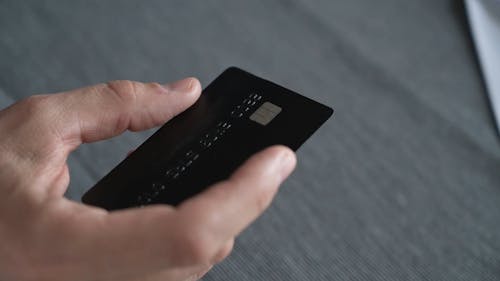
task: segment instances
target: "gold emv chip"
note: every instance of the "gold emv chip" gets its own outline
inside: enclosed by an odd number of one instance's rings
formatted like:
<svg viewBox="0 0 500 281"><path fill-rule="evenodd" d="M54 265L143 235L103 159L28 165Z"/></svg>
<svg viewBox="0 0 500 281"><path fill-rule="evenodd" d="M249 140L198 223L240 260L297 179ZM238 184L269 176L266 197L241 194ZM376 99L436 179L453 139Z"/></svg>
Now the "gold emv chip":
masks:
<svg viewBox="0 0 500 281"><path fill-rule="evenodd" d="M250 117L250 119L264 126L268 124L281 112L282 108L276 105L269 102L264 102Z"/></svg>

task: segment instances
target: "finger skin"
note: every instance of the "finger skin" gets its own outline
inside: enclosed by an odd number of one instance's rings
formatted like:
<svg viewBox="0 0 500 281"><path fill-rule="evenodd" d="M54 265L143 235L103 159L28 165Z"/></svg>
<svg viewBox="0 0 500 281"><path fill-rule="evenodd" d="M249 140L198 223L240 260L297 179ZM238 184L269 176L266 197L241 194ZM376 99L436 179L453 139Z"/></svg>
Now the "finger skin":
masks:
<svg viewBox="0 0 500 281"><path fill-rule="evenodd" d="M187 267L195 265L207 266L215 264L228 255L233 245L227 243L232 240L264 211L276 193L280 184L292 171L296 162L295 155L290 149L280 146L276 146L267 149L251 157L227 180L210 187L206 191L187 201L176 208L160 205L114 212L105 215L99 219L82 222L83 225L94 225L76 231L77 238L82 235L85 239L85 246L81 247L88 250L80 251L82 257L91 258L97 263L93 268L103 272L110 268L122 268L124 274L156 272L167 267ZM133 272L126 272L133 267ZM107 265L104 268L98 265Z"/></svg>
<svg viewBox="0 0 500 281"><path fill-rule="evenodd" d="M21 101L0 112L0 156L0 176L5 186L22 186L35 185L44 187L38 189L35 198L45 198L44 190L54 195L60 195L66 188L67 169L66 162L69 153L82 143L97 141L115 136L128 129L134 131L147 129L162 124L192 105L201 94L200 82L194 78L188 78L171 84L161 85L157 83L143 83L132 81L114 81L56 94L32 96ZM59 179L60 184L55 186L51 183Z"/></svg>
<svg viewBox="0 0 500 281"><path fill-rule="evenodd" d="M185 230L186 240L199 241L205 241L197 245L201 248L177 249L182 252L193 252L191 256L209 257L213 259L213 254L218 252L227 241L234 238L259 216L270 204L280 185L292 171L296 164L295 154L289 148L282 146L273 146L251 157L227 180L216 184L197 196L183 203L179 208L179 219L190 222L189 229Z"/></svg>
<svg viewBox="0 0 500 281"><path fill-rule="evenodd" d="M68 92L61 95L62 103L68 109L62 114L67 118L73 118L79 126L74 128L67 128L61 133L68 141L91 142L112 137L126 130L137 131L148 129L162 124L186 109L196 101L202 91L199 81L194 78L189 78L182 82L186 84L180 90L167 85L163 86L157 83L143 83L132 81L114 81Z"/></svg>
<svg viewBox="0 0 500 281"><path fill-rule="evenodd" d="M226 242L216 255L214 258L214 264L216 264L221 262L226 258L229 256L233 249L235 241L234 238Z"/></svg>
<svg viewBox="0 0 500 281"><path fill-rule="evenodd" d="M0 156L0 211L0 247L6 255L0 255L0 280L125 280L145 277L198 278L200 273L226 257L231 251L234 238L267 208L282 182L292 171L296 162L293 152L282 146L271 147L251 157L227 180L216 184L176 208L164 205L152 206L109 213L101 209L84 205L64 199L62 195L68 184L69 174L66 161L68 154L80 144L108 138L127 130L143 130L163 123L191 105L199 96L201 88L197 80L164 87L155 83L146 84L128 81L112 82L58 94L33 97L0 112Z"/></svg>
<svg viewBox="0 0 500 281"><path fill-rule="evenodd" d="M54 155L65 157L80 144L110 138L119 134L126 130L138 131L148 129L160 125L186 109L196 101L202 91L199 81L194 78L189 78L173 84L184 87L177 88L167 85L163 86L157 83L143 83L124 80L105 83L57 94L33 96L19 102L0 112L0 132L10 132L2 137L0 145L0 152L4 152L16 160L25 160L35 163L41 163L46 164L45 160L49 158L54 159Z"/></svg>
<svg viewBox="0 0 500 281"><path fill-rule="evenodd" d="M87 243L98 240L90 229L106 230L100 227L108 216L105 212L66 200L62 196L69 183L69 173L66 161L69 153L81 143L96 141L114 136L125 130L143 130L163 123L193 104L201 93L201 87L197 79L189 79L166 85L128 81L115 81L57 94L32 96L14 104L0 112L0 194L0 253L0 280L61 280L69 276L98 281L98 277L109 276L121 269L107 267L105 261L95 257L100 253L99 244ZM95 269L100 267L106 267L104 274ZM112 248L103 243L103 250ZM6 276L16 276L19 278L3 278ZM132 272L134 263L129 263ZM162 212L169 209L164 207Z"/></svg>

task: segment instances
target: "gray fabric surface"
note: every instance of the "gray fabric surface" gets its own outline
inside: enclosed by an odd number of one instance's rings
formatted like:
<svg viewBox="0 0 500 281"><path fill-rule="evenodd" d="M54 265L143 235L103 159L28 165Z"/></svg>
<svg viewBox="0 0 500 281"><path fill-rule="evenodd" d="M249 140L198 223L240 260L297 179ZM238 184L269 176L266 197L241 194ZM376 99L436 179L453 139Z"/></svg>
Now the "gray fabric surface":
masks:
<svg viewBox="0 0 500 281"><path fill-rule="evenodd" d="M230 257L206 276L206 280L500 280L500 141L496 132L460 1L436 0L409 1L393 0L370 1L366 0L334 1L326 0L230 1L0 1L0 107L5 106L20 98L36 93L54 92L113 79L131 79L147 81L169 81L185 76L198 76L205 85L228 66L236 65L330 105L336 109L335 116L298 152L299 164L295 173L284 185L270 210L238 238L234 251ZM136 134L129 133L112 140L83 146L70 157L71 182L67 197L78 200L83 192L121 160L129 150L140 144L150 132Z"/></svg>

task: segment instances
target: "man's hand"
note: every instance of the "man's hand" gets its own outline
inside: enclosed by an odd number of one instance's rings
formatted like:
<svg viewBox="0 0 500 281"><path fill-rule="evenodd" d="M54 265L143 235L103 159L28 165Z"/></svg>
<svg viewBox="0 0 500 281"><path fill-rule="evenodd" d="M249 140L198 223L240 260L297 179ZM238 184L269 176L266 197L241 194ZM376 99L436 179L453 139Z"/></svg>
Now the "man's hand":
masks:
<svg viewBox="0 0 500 281"><path fill-rule="evenodd" d="M192 105L201 93L201 86L195 78L189 78L167 85L122 81L116 81L58 94L34 96L21 101L0 112L0 280L51 280L83 280L195 280L228 255L231 250L235 236L259 216L270 203L280 184L292 172L296 161L293 152L286 148L278 146L269 148L253 156L227 180L216 184L197 196L176 207L161 205L111 212L70 201L62 197L69 183L67 155L81 144L110 138L127 130L138 131L160 125Z"/></svg>

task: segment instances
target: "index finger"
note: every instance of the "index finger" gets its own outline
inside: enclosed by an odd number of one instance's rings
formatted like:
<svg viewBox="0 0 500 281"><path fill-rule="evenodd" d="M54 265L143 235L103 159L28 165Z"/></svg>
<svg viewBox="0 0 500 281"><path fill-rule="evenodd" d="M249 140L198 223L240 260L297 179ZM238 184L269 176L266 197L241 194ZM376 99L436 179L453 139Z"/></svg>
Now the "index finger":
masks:
<svg viewBox="0 0 500 281"><path fill-rule="evenodd" d="M186 109L196 101L202 91L199 81L194 78L188 78L169 84L161 85L157 83L145 83L124 80L120 81L113 81L56 95L59 100L59 106L65 109L62 114L65 120L62 133L66 139L74 139L78 142L91 142L112 137L121 133L126 130L137 131L148 129L160 125Z"/></svg>

